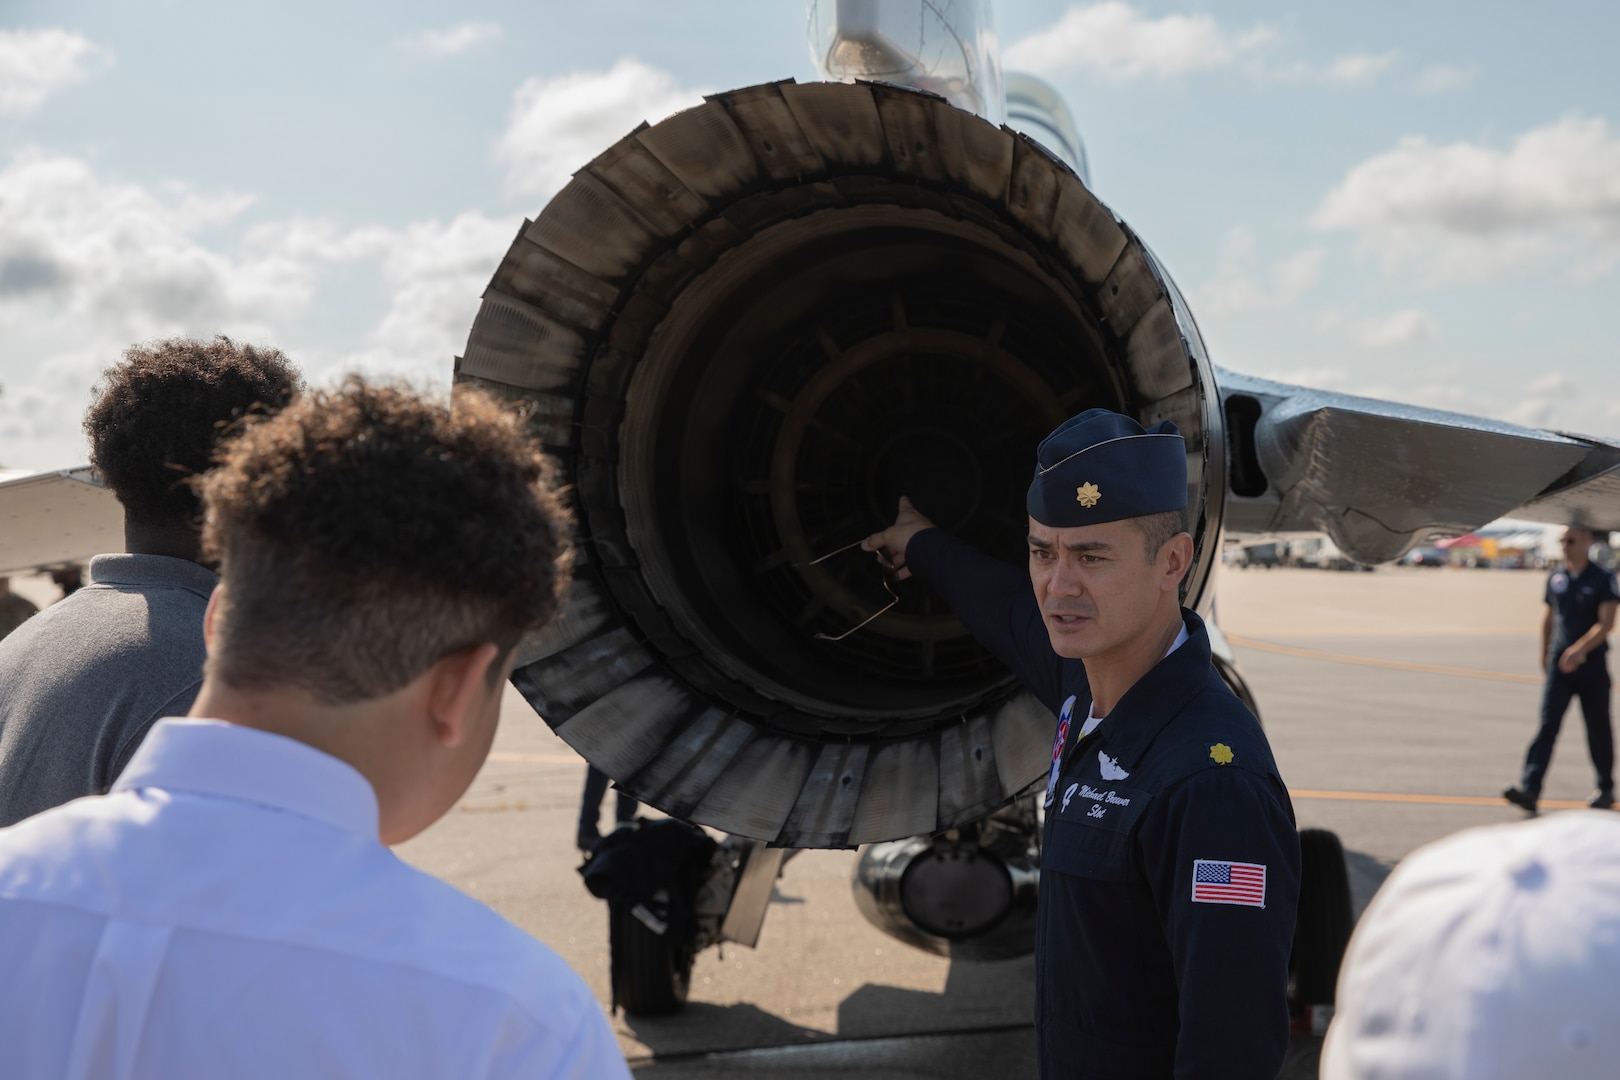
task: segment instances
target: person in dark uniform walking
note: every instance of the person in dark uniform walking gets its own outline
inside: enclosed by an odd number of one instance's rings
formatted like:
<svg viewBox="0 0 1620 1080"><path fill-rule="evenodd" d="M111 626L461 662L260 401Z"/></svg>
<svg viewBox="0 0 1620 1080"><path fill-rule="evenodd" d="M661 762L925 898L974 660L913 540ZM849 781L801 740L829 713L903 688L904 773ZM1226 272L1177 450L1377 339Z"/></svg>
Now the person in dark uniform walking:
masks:
<svg viewBox="0 0 1620 1080"><path fill-rule="evenodd" d="M1529 747L1519 786L1507 787L1502 797L1534 815L1562 721L1572 699L1579 697L1597 788L1587 803L1594 808L1610 809L1614 806L1613 741L1610 714L1611 679L1606 665L1607 637L1612 633L1620 597L1614 575L1589 560L1589 551L1595 538L1592 529L1580 525L1568 527L1560 541L1566 563L1548 575L1539 659L1546 674L1538 731Z"/></svg>
<svg viewBox="0 0 1620 1080"><path fill-rule="evenodd" d="M958 616L1058 717L1046 792L1036 955L1036 1023L1041 1076L1097 1078L1248 1078L1274 1080L1288 1045L1287 975L1300 882L1300 846L1291 803L1259 724L1214 671L1205 624L1180 604L1181 585L1195 553L1187 527L1186 446L1169 421L1147 430L1130 417L1093 408L1065 422L1042 442L1027 499L1029 563L1026 573L985 555L930 523L904 498L895 524L862 542L901 577L915 575L943 593Z"/></svg>

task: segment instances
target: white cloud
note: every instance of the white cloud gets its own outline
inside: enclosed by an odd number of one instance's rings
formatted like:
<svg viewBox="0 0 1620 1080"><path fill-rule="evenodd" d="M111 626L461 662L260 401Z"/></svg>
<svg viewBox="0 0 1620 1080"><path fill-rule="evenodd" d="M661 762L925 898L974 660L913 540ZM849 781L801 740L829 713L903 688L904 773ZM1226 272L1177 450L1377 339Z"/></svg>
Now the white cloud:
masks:
<svg viewBox="0 0 1620 1080"><path fill-rule="evenodd" d="M580 72L547 79L530 78L516 90L506 129L497 142L495 157L505 170L505 189L513 197L546 197L558 191L576 171L644 120L654 123L675 112L701 103L705 91L680 87L671 75L631 58L621 59L607 72Z"/></svg>
<svg viewBox="0 0 1620 1080"><path fill-rule="evenodd" d="M1465 89L1473 82L1474 71L1447 65L1433 65L1420 72L1414 81L1413 87L1418 93L1428 95L1437 95Z"/></svg>
<svg viewBox="0 0 1620 1080"><path fill-rule="evenodd" d="M1273 263L1262 273L1256 264L1255 254L1256 242L1251 229L1239 225L1228 234L1216 278L1199 289L1200 309L1215 315L1230 315L1261 310L1274 310L1287 307L1317 284L1325 251L1319 248L1306 249Z"/></svg>
<svg viewBox="0 0 1620 1080"><path fill-rule="evenodd" d="M88 77L111 62L111 54L82 36L61 29L15 30L0 29L0 113L26 113L37 107L53 92Z"/></svg>
<svg viewBox="0 0 1620 1080"><path fill-rule="evenodd" d="M520 217L495 218L476 212L395 227L343 228L328 222L293 220L255 225L236 243L221 243L217 227L238 223L253 199L241 194L202 194L176 185L158 190L103 177L81 159L28 150L0 169L0 343L0 463L14 468L62 467L84 459L78 422L94 380L132 342L179 334L207 337L223 331L238 339L281 345L312 378L354 369L446 384L453 356L462 349L483 289L520 225ZM324 274L335 264L373 265L387 298L374 323L349 345L318 350L299 348L294 336Z"/></svg>
<svg viewBox="0 0 1620 1080"><path fill-rule="evenodd" d="M1387 351L1413 347L1436 340L1439 336L1438 328L1432 317L1425 311L1415 308L1407 308L1385 314L1356 319L1351 319L1336 311L1325 311L1318 316L1317 322L1321 329L1342 335L1363 348L1372 351Z"/></svg>
<svg viewBox="0 0 1620 1080"><path fill-rule="evenodd" d="M163 193L98 176L84 160L36 151L22 151L0 170L0 342L0 381L7 391L0 399L0 462L29 467L62 466L83 458L77 423L91 383L132 342L179 333L209 335L223 331L251 340L263 340L274 322L299 313L309 301L314 285L313 267L288 252L266 248L227 254L203 245L198 234L237 219L253 200L235 193L204 195L177 186Z"/></svg>
<svg viewBox="0 0 1620 1080"><path fill-rule="evenodd" d="M1608 273L1620 257L1620 139L1610 136L1604 119L1573 115L1520 135L1506 151L1466 141L1440 145L1420 137L1405 138L1393 149L1355 166L1322 202L1312 220L1319 229L1355 231L1363 248L1378 255L1386 272L1409 271L1428 283L1492 279L1540 269L1556 258L1563 262L1567 278L1584 283Z"/></svg>
<svg viewBox="0 0 1620 1080"><path fill-rule="evenodd" d="M1102 3L1071 7L1056 23L1011 45L1004 54L1005 66L1051 76L1082 69L1110 79L1167 78L1236 67L1252 79L1273 82L1305 82L1349 87L1370 85L1390 70L1400 55L1396 52L1345 54L1323 65L1301 61L1280 65L1266 59L1262 52L1279 39L1276 30L1262 23L1241 31L1222 25L1210 14L1172 14L1153 18L1121 0L1108 0Z"/></svg>
<svg viewBox="0 0 1620 1080"><path fill-rule="evenodd" d="M303 307L313 284L302 265L276 250L233 259L203 246L195 237L202 230L234 221L253 201L250 196L232 193L204 195L176 186L163 196L140 186L102 179L81 159L31 150L21 152L0 173L0 310L26 308L46 297L70 318L133 337L168 332L194 323L273 318Z"/></svg>
<svg viewBox="0 0 1620 1080"><path fill-rule="evenodd" d="M1238 225L1230 230L1223 242L1222 254L1225 261L1240 262L1252 259L1257 249L1257 240L1251 228L1246 225Z"/></svg>
<svg viewBox="0 0 1620 1080"><path fill-rule="evenodd" d="M401 374L448 383L454 358L463 348L486 286L521 224L521 215L496 219L475 211L467 211L446 222L432 220L413 223L399 230L381 230L380 272L389 295L389 307L358 349L341 356L338 367Z"/></svg>
<svg viewBox="0 0 1620 1080"><path fill-rule="evenodd" d="M1581 387L1573 377L1563 373L1550 373L1536 378L1525 384L1515 404L1505 412L1504 419L1534 427L1546 427L1558 424L1561 418L1567 420L1563 407L1570 401L1579 399ZM1620 415L1620 410L1613 410L1610 415Z"/></svg>
<svg viewBox="0 0 1620 1080"><path fill-rule="evenodd" d="M1283 82L1312 82L1325 85L1345 87L1363 87L1371 85L1388 72L1398 59L1400 53L1392 51L1381 53L1352 53L1341 56L1321 66L1298 61L1281 67L1269 68L1257 62L1247 65L1248 72L1255 77Z"/></svg>
<svg viewBox="0 0 1620 1080"><path fill-rule="evenodd" d="M500 38L503 34L502 28L494 22L475 21L462 23L451 27L427 30L398 40L395 44L404 49L437 57L445 57L461 54Z"/></svg>
<svg viewBox="0 0 1620 1080"><path fill-rule="evenodd" d="M1408 308L1382 316L1377 316L1357 321L1350 326L1351 337L1365 348L1381 350L1403 348L1434 341L1438 336L1438 329L1432 317L1420 309Z"/></svg>
<svg viewBox="0 0 1620 1080"><path fill-rule="evenodd" d="M1277 295L1287 304L1314 286L1318 282L1324 253L1322 249L1312 248L1300 252L1275 264L1270 271Z"/></svg>
<svg viewBox="0 0 1620 1080"><path fill-rule="evenodd" d="M1398 55L1395 51L1378 54L1359 53L1342 56L1330 63L1322 72L1323 81L1347 85L1364 85L1373 81L1387 71L1394 63Z"/></svg>
<svg viewBox="0 0 1620 1080"><path fill-rule="evenodd" d="M1102 3L1070 8L1055 24L1011 45L1003 55L1006 67L1050 75L1083 68L1110 78L1170 77L1228 67L1272 39L1273 31L1262 24L1238 33L1222 27L1210 14L1147 16L1128 4L1112 0Z"/></svg>
<svg viewBox="0 0 1620 1080"><path fill-rule="evenodd" d="M1564 373L1550 373L1538 377L1530 381L1524 388L1531 393L1542 395L1563 395L1577 392L1580 388L1572 376Z"/></svg>

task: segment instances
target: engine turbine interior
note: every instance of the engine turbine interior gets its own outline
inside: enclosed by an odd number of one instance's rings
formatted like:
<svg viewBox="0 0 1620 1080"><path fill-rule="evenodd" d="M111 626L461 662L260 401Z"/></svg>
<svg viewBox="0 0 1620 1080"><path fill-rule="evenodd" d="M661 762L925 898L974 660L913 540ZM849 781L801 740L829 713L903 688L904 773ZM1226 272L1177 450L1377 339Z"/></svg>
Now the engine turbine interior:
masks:
<svg viewBox="0 0 1620 1080"><path fill-rule="evenodd" d="M1053 720L919 583L900 583L896 607L842 638L891 599L871 555L845 547L891 521L901 493L938 523L990 551L1021 561L1027 521L1022 504L1035 442L1061 419L1094 405L1176 422L1187 438L1197 563L1190 579L1189 604L1209 582L1224 498L1223 420L1210 366L1186 305L1151 253L1063 164L1035 142L922 91L889 85L784 83L735 90L625 137L587 166L519 234L486 293L456 378L532 404L534 424L577 498L580 564L565 614L523 645L514 681L558 734L638 798L679 817L784 846L848 846L947 830L983 817L1045 774Z"/></svg>

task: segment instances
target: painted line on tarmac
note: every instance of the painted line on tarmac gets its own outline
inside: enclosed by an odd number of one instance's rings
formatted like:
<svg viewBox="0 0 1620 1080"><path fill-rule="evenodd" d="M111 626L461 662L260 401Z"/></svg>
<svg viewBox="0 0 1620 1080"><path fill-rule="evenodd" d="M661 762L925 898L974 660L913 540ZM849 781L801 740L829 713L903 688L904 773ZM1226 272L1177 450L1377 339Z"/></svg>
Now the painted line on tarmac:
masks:
<svg viewBox="0 0 1620 1080"><path fill-rule="evenodd" d="M1381 668L1466 677L1505 682L1540 685L1543 681L1543 676L1500 672L1357 656L1282 645L1234 635L1227 635L1227 641L1236 646L1297 657Z"/></svg>
<svg viewBox="0 0 1620 1080"><path fill-rule="evenodd" d="M552 764L582 764L586 762L581 757L570 755L554 755L512 752L491 752L488 756L489 761Z"/></svg>
<svg viewBox="0 0 1620 1080"><path fill-rule="evenodd" d="M815 1029L799 1028L795 1033L804 1035L803 1042L758 1046L700 1048L627 1056L627 1063L632 1069L669 1064L709 1061L719 1063L729 1061L771 1062L785 1064L794 1061L813 1061L825 1057L828 1051L837 1054L862 1045L878 1047L884 1044L898 1044L901 1050L908 1045L929 1040L964 1039L1015 1033L1034 1030L1032 1020L950 1029L850 1035L836 1035ZM841 1060L827 1065L849 1068L849 1064ZM637 1038L632 1030L629 1037Z"/></svg>
<svg viewBox="0 0 1620 1080"><path fill-rule="evenodd" d="M1399 793L1317 790L1290 790L1291 797L1298 799L1317 799L1419 804L1508 807L1512 805L1500 797L1459 796ZM1565 800L1540 800L1539 807L1553 809L1580 809L1588 807L1585 802Z"/></svg>

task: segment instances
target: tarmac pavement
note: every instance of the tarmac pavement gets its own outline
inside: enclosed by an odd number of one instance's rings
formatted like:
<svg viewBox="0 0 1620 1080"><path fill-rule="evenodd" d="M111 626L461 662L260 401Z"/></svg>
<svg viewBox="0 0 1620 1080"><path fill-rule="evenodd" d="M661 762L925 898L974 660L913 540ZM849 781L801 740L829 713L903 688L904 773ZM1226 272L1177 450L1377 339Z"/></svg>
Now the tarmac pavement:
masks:
<svg viewBox="0 0 1620 1080"><path fill-rule="evenodd" d="M1543 576L1537 572L1386 568L1370 574L1299 570L1224 570L1217 614L1254 689L1301 827L1333 828L1347 845L1358 913L1394 864L1414 848L1463 828L1519 819L1497 796L1516 775L1534 728L1540 686L1536 665ZM636 1076L656 1080L708 1077L1014 1077L1034 1074L1031 958L988 964L956 964L902 945L872 928L856 911L850 887L855 852L813 851L797 856L785 866L757 948L708 949L696 959L690 1004L682 1014L653 1021L616 1015L613 1024ZM584 764L511 692L494 753L466 797L442 822L397 850L402 857L470 892L548 944L585 977L606 1009L609 1000L606 910L579 882L573 839ZM1544 797L1552 801L1583 801L1592 787L1581 722L1573 709L1557 747ZM1314 1077L1318 1039L1296 1039L1286 1077Z"/></svg>

